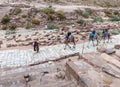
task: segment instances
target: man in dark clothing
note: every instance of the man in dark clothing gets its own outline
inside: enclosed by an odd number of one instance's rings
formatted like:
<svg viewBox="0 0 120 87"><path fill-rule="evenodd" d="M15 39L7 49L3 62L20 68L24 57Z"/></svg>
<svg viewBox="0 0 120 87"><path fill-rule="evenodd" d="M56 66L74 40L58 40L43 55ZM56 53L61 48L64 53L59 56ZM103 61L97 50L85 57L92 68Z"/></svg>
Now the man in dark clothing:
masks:
<svg viewBox="0 0 120 87"><path fill-rule="evenodd" d="M103 29L103 32L102 32L105 37L108 36L109 32L108 33L108 29Z"/></svg>
<svg viewBox="0 0 120 87"><path fill-rule="evenodd" d="M34 51L40 52L39 51L39 46L37 41L34 41L33 43Z"/></svg>
<svg viewBox="0 0 120 87"><path fill-rule="evenodd" d="M68 41L71 35L71 32L69 31L68 33L67 31L66 38Z"/></svg>

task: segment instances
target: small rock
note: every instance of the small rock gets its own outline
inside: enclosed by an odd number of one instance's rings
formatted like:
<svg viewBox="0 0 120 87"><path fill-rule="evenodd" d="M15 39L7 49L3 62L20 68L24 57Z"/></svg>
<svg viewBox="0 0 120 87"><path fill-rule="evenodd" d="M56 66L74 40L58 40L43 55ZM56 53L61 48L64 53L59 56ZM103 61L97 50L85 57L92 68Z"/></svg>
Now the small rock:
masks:
<svg viewBox="0 0 120 87"><path fill-rule="evenodd" d="M115 52L115 50L113 49L107 49L106 48L105 53L110 54L116 53Z"/></svg>
<svg viewBox="0 0 120 87"><path fill-rule="evenodd" d="M20 34L17 36L20 37L22 35Z"/></svg>
<svg viewBox="0 0 120 87"><path fill-rule="evenodd" d="M101 47L97 47L97 50L100 52L105 52L106 48L103 46L104 47L99 46Z"/></svg>
<svg viewBox="0 0 120 87"><path fill-rule="evenodd" d="M65 72L61 71L59 72L54 76L58 79L65 79Z"/></svg>
<svg viewBox="0 0 120 87"><path fill-rule="evenodd" d="M120 49L120 44L118 44L113 47L116 49Z"/></svg>
<svg viewBox="0 0 120 87"><path fill-rule="evenodd" d="M53 63L50 61L47 63L51 65Z"/></svg>

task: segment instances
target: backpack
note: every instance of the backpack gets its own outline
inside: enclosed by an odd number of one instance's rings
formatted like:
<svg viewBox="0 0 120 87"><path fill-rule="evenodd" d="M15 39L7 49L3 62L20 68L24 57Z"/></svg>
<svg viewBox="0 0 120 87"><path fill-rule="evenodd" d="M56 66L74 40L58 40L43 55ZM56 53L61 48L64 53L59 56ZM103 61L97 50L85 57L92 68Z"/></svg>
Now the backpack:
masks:
<svg viewBox="0 0 120 87"><path fill-rule="evenodd" d="M92 33L90 33L90 38L93 38L94 36L94 34Z"/></svg>

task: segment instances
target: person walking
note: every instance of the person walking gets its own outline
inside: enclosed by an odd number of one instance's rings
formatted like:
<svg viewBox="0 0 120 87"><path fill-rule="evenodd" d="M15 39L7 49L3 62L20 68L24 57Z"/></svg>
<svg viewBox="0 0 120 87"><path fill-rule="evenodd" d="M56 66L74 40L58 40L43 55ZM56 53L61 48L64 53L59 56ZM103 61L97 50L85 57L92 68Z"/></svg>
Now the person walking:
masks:
<svg viewBox="0 0 120 87"><path fill-rule="evenodd" d="M39 51L39 45L37 41L34 41L33 44L34 51L40 52Z"/></svg>

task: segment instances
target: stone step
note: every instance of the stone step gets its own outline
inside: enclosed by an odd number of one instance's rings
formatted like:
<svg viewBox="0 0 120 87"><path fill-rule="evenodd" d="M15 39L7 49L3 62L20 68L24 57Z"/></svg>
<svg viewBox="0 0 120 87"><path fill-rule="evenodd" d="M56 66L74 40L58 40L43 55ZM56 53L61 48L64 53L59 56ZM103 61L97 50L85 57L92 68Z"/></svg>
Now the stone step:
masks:
<svg viewBox="0 0 120 87"><path fill-rule="evenodd" d="M103 76L103 73L101 72L96 71L95 68L93 68L90 64L83 60L78 60L76 61L71 61L67 62L68 67L67 68L71 75L74 76L74 77L82 87L104 87L104 85L103 78L101 76ZM108 78L106 76L104 78Z"/></svg>
<svg viewBox="0 0 120 87"><path fill-rule="evenodd" d="M92 53L87 53L89 54L84 54L83 57L85 60L87 62L95 67L103 68L102 67L102 65L106 64L106 60L105 62L101 57L100 59L100 54Z"/></svg>
<svg viewBox="0 0 120 87"><path fill-rule="evenodd" d="M116 50L115 56L116 54L117 58L118 56L120 60L120 50Z"/></svg>
<svg viewBox="0 0 120 87"><path fill-rule="evenodd" d="M98 68L104 72L118 78L120 78L120 71L118 67L114 66L114 65L109 63L105 60L102 58L100 54L98 55L97 53L96 56L92 56L95 55L92 53L94 55L89 54L87 54L83 55L83 57L87 63L91 64L93 67Z"/></svg>
<svg viewBox="0 0 120 87"><path fill-rule="evenodd" d="M74 61L72 60L67 62L67 68L70 73L78 82L78 83L82 85L82 87L109 87L107 86L114 83L114 79L115 81L118 77L120 80L120 72L119 68L118 68L111 64L107 63L108 62L100 57L101 54L93 53L89 54L91 53L87 54L82 55L85 56L81 59ZM88 57L85 59L83 58Z"/></svg>
<svg viewBox="0 0 120 87"><path fill-rule="evenodd" d="M108 62L114 65L120 69L120 62L116 59L115 58L108 55L104 53L102 55L101 53L101 58L102 58Z"/></svg>
<svg viewBox="0 0 120 87"><path fill-rule="evenodd" d="M120 61L120 57L115 54L110 56L114 58L119 61Z"/></svg>
<svg viewBox="0 0 120 87"><path fill-rule="evenodd" d="M97 72L94 70L88 70L88 73L86 74L80 75L80 79L83 85L83 87L104 87L105 85L105 84L101 76L102 76L102 74L98 72Z"/></svg>

